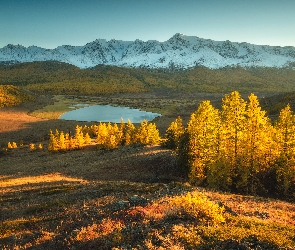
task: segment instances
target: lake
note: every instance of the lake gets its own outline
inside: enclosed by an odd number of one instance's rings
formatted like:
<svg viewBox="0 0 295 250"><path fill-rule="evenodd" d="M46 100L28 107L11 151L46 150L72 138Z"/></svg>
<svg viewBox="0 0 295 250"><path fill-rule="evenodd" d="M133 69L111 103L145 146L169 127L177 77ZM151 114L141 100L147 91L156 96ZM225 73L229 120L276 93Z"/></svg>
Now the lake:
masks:
<svg viewBox="0 0 295 250"><path fill-rule="evenodd" d="M161 116L161 114L150 112L142 111L138 109L133 109L126 107L116 107L108 105L99 105L87 106L87 104L78 104L77 106L83 107L81 108L69 111L61 115L59 119L67 120L71 120L92 122L107 122L120 123L122 118L126 123L129 119L132 123L139 123L144 120L151 121L156 117Z"/></svg>

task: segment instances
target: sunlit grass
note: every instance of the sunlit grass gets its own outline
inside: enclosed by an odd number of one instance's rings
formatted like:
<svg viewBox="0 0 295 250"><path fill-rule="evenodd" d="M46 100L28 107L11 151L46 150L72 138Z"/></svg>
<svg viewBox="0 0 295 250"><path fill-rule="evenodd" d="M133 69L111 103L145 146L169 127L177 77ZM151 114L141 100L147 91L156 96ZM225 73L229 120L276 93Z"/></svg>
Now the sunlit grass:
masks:
<svg viewBox="0 0 295 250"><path fill-rule="evenodd" d="M36 110L29 114L31 115L39 118L46 119L58 119L63 113L68 111L72 109L70 108L73 104L73 102L71 99L67 99L66 97L58 95L57 95L53 97L54 103L46 106L41 109Z"/></svg>
<svg viewBox="0 0 295 250"><path fill-rule="evenodd" d="M229 249L235 246L241 249L291 249L295 247L295 204L273 199L217 192L192 186L188 183L180 182L150 182L112 179L105 181L99 177L107 170L109 175L115 174L114 161L122 162L117 167L131 175L135 169L127 169L125 165L131 158L141 161L154 157L158 160L160 155L168 150L158 147L133 147L104 152L90 151L80 152L76 151L58 154L48 154L44 152L34 152L36 163L31 170L20 164L14 167L15 174L2 168L0 183L1 214L0 219L0 249L66 249L70 248L83 249L218 249ZM97 170L96 178L87 179L89 171ZM27 151L20 148L18 154ZM47 155L53 157L46 160ZM79 160L84 164L79 164Z"/></svg>
<svg viewBox="0 0 295 250"><path fill-rule="evenodd" d="M85 180L77 178L75 178L64 176L59 173L55 173L51 174L36 176L31 176L21 177L17 178L9 176L10 177L5 177L5 176L0 178L0 188L5 188L13 186L27 185L34 184L43 183L58 182L62 181L75 182L86 182Z"/></svg>
<svg viewBox="0 0 295 250"><path fill-rule="evenodd" d="M226 249L227 244L250 245L267 249L285 249L295 247L295 227L291 222L294 217L295 205L290 203L267 199L214 192L206 190L201 191L187 184L173 183L163 185L158 183L150 184L126 182L118 182L100 181L88 183L81 179L65 176L58 173L39 176L34 178L6 176L1 176L1 185L7 188L12 187L16 182L19 187L23 185L32 186L38 184L37 189L28 189L28 193L21 191L13 193L3 193L12 197L22 194L22 200L5 200L3 204L7 210L9 203L15 212L9 212L0 227L1 236L8 247L13 236L16 247L26 249L33 246L44 250L58 245L60 250L63 245L74 246L80 249L99 248L116 249L132 248L137 250L140 245L146 249L203 249L207 247L214 249L217 247ZM128 200L135 195L142 199L147 199L147 204L128 205ZM256 217L255 210L262 212L268 211L268 218ZM78 184L77 188L62 184L58 185L59 181L67 182L74 186ZM283 216L281 220L276 219L278 215ZM26 236L29 240L25 241Z"/></svg>

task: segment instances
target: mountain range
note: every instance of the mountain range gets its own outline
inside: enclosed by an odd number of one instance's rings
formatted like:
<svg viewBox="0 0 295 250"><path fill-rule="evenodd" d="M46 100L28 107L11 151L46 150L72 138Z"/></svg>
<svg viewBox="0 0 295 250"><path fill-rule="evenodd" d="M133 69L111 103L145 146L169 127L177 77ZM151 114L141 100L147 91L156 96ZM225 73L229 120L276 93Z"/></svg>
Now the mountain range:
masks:
<svg viewBox="0 0 295 250"><path fill-rule="evenodd" d="M295 66L295 47L289 46L285 47L262 45L256 45L244 42L240 43L228 41L217 41L201 38L194 36L188 36L178 33L166 41L162 42L151 40L145 42L140 40L130 41L113 40L98 39L83 46L77 46L63 45L53 49L48 49L35 46L25 47L21 45L14 45L10 44L0 49L0 63L5 64L10 64L23 62L44 61L56 61L69 63L80 68L86 68L93 67L100 64L124 67L141 68L175 68L186 69L198 66L203 66L213 69L223 68L228 66L233 67L274 67L279 68Z"/></svg>

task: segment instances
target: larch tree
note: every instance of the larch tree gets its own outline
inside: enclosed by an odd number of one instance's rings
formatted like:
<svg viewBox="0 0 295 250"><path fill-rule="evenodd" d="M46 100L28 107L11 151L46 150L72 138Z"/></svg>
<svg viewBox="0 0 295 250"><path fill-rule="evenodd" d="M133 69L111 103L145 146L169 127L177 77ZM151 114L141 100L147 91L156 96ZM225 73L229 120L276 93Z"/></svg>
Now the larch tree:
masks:
<svg viewBox="0 0 295 250"><path fill-rule="evenodd" d="M269 119L266 115L266 111L262 110L257 97L253 93L248 97L249 101L247 105L246 114L245 129L243 133L242 144L243 155L241 161L241 165L239 166L238 172L240 179L237 183L238 189L247 193L257 193L257 191L263 189L262 177L263 175L265 180L269 174L270 164L273 160L274 155L272 151L274 147L273 134L273 128ZM261 175L261 178L257 177Z"/></svg>
<svg viewBox="0 0 295 250"><path fill-rule="evenodd" d="M243 139L245 129L246 113L246 103L237 91L235 91L230 94L225 96L225 97L222 101L222 108L221 117L222 121L221 132L221 151L224 156L226 161L230 164L233 178L236 174L237 166L239 162L243 149L242 145L244 138Z"/></svg>
<svg viewBox="0 0 295 250"><path fill-rule="evenodd" d="M82 127L77 125L75 129L75 137L74 137L76 144L76 148L81 148L83 147L85 142L84 137L82 130Z"/></svg>
<svg viewBox="0 0 295 250"><path fill-rule="evenodd" d="M129 145L136 142L136 128L132 122L128 119L125 129L124 138L125 136L125 145Z"/></svg>
<svg viewBox="0 0 295 250"><path fill-rule="evenodd" d="M149 121L145 120L141 122L141 126L137 129L136 137L136 141L141 144L148 144L149 139L148 128L148 122Z"/></svg>
<svg viewBox="0 0 295 250"><path fill-rule="evenodd" d="M187 131L189 136L188 161L189 159L190 171L189 176L191 181L195 183L200 184L207 178L207 173L208 169L213 162L217 159L219 140L220 117L218 109L216 109L211 105L210 101L203 101L199 106L196 112L192 114L189 122L187 127Z"/></svg>
<svg viewBox="0 0 295 250"><path fill-rule="evenodd" d="M64 134L62 130L59 135L59 150L67 150L65 135Z"/></svg>
<svg viewBox="0 0 295 250"><path fill-rule="evenodd" d="M278 120L275 125L277 146L280 152L279 156L276 163L276 167L278 186L278 192L282 193L286 196L293 195L295 191L295 116L289 105L281 110Z"/></svg>
<svg viewBox="0 0 295 250"><path fill-rule="evenodd" d="M165 137L166 141L164 142L164 146L168 148L176 150L178 149L181 138L184 132L184 128L181 117L179 116L178 116L175 121L173 121L167 129L165 133Z"/></svg>
<svg viewBox="0 0 295 250"><path fill-rule="evenodd" d="M59 149L59 143L57 137L56 139L56 134L60 135L57 132L59 131L56 131L56 132L54 135L51 129L49 135L49 136L48 150L51 151L58 151Z"/></svg>
<svg viewBox="0 0 295 250"><path fill-rule="evenodd" d="M150 145L157 145L159 144L161 139L160 137L159 130L157 128L155 123L149 123L147 127L148 135L147 144Z"/></svg>
<svg viewBox="0 0 295 250"><path fill-rule="evenodd" d="M96 132L97 136L96 141L98 148L103 148L108 136L108 132L107 125L104 123L102 123L100 122L96 129Z"/></svg>
<svg viewBox="0 0 295 250"><path fill-rule="evenodd" d="M290 159L294 156L295 152L295 117L292 110L291 109L289 103L285 108L281 110L279 117L275 125L276 133L276 139L278 143L278 146L282 155L287 158Z"/></svg>

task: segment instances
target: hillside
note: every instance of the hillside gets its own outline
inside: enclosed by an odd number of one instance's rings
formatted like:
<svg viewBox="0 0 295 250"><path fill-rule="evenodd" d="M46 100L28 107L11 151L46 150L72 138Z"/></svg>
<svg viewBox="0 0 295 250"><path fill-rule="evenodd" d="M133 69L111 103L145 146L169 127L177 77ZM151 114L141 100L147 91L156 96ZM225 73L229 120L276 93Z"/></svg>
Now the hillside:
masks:
<svg viewBox="0 0 295 250"><path fill-rule="evenodd" d="M1 166L0 173L1 207L0 246L4 249L18 248L23 249L132 249L209 249L293 249L295 245L294 204L278 200L216 192L191 186L175 168L173 152L157 147L125 147L110 151L87 150L53 154L42 150L31 152L26 147L21 149L13 149L0 158Z"/></svg>
<svg viewBox="0 0 295 250"><path fill-rule="evenodd" d="M242 93L275 93L295 91L295 71L289 68L277 69L279 68L252 68L230 67L218 69L211 69L204 67L198 67L187 70L174 70L174 71L162 69L152 70L99 65L92 68L82 69L69 64L57 62L34 62L11 65L0 65L0 84L10 84L18 86L26 86L26 88L40 93L61 94L75 94L88 95L105 94L125 92L142 92L154 89L167 89L179 91L194 92L208 92L213 93L228 92L236 90Z"/></svg>
<svg viewBox="0 0 295 250"><path fill-rule="evenodd" d="M28 94L28 93L15 86L11 85L0 85L0 108L4 107L15 106L27 101L33 100L34 98L35 97L31 94Z"/></svg>

